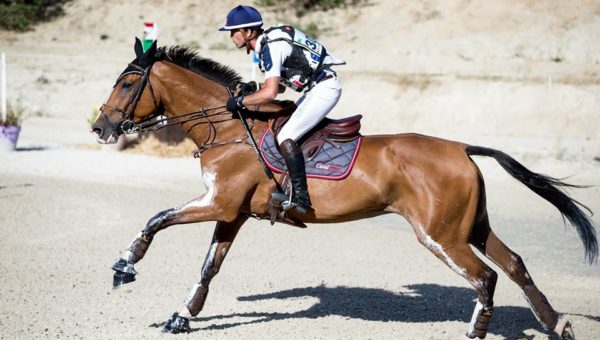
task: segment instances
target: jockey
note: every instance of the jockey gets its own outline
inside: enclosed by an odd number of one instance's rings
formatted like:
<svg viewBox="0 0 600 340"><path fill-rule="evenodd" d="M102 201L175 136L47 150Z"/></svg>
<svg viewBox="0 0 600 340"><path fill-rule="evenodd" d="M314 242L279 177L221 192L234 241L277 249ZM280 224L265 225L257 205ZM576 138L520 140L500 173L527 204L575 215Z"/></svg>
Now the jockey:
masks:
<svg viewBox="0 0 600 340"><path fill-rule="evenodd" d="M246 96L230 97L227 102L227 109L233 112L249 105L258 105L267 103L286 90L281 84L303 94L296 102L297 108L277 136L279 147L288 169L293 189L291 203L283 194L273 196L301 214L305 214L312 208L307 188L304 158L297 142L330 112L337 103L341 95L341 86L336 73L332 70L332 65L341 65L346 63L331 56L319 42L301 31L286 25L280 25L264 30L261 14L251 6L238 5L228 13L225 25L218 29L222 31L229 31L232 42L239 49L245 48L247 53L256 52L259 57L259 68L265 75L265 80L259 90Z"/></svg>

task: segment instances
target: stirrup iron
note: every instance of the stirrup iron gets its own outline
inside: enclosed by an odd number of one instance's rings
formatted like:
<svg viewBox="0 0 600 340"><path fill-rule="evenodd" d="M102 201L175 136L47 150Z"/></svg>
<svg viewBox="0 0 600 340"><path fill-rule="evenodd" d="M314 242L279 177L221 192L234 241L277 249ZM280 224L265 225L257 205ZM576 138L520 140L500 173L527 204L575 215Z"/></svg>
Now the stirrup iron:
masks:
<svg viewBox="0 0 600 340"><path fill-rule="evenodd" d="M277 200L281 204L281 208L285 211L292 209L298 206L298 203L293 202L292 199L293 190L290 190L290 194L289 197L284 194L280 192L272 192L271 195L273 199Z"/></svg>

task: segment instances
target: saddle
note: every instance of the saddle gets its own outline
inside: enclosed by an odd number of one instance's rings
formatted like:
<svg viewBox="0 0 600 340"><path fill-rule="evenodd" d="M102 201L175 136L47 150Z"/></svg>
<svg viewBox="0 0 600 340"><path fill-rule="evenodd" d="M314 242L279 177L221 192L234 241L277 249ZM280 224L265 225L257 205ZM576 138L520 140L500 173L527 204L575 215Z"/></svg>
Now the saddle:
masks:
<svg viewBox="0 0 600 340"><path fill-rule="evenodd" d="M363 118L361 114L336 120L325 118L316 126L307 133L298 143L307 162L316 156L327 141L332 144L348 142L352 141L360 137L359 131L361 126L360 120ZM274 118L270 123L270 127L275 137L291 116L287 115Z"/></svg>
<svg viewBox="0 0 600 340"><path fill-rule="evenodd" d="M298 144L304 155L305 160L307 177L329 180L340 180L348 176L355 162L362 141L362 137L359 132L362 115L358 115L337 120L326 118L300 139ZM260 151L265 162L272 171L283 174L280 183L285 195L290 194L291 187L283 158L280 154L278 148L278 143L275 136L289 119L289 115L274 117L269 123L269 127L265 130L259 144ZM306 227L302 221L288 214L277 201L272 199L269 203L269 214L272 225L276 221L302 228Z"/></svg>

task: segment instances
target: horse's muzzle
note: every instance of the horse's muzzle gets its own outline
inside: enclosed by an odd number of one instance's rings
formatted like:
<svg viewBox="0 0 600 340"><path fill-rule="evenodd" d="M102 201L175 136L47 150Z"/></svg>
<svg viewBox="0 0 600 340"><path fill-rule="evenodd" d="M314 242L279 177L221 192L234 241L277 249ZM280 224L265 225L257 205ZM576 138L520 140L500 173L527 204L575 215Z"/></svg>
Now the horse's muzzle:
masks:
<svg viewBox="0 0 600 340"><path fill-rule="evenodd" d="M117 142L118 138L117 132L112 129L110 129L102 128L99 124L95 124L90 128L90 132L95 135L96 139L96 141L100 144L114 144Z"/></svg>

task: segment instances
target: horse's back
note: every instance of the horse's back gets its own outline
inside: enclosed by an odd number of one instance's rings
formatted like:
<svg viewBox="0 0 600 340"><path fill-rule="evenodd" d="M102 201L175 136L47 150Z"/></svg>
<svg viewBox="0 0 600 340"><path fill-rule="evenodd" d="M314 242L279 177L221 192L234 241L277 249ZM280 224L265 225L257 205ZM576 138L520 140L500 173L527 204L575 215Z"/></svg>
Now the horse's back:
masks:
<svg viewBox="0 0 600 340"><path fill-rule="evenodd" d="M436 137L413 133L404 133L406 134L386 135L375 135L365 136L362 145L361 154L364 153L364 157L370 158L382 152L386 154L387 158L397 163L421 165L422 166L426 164L435 165L442 168L447 172L452 167L461 166L465 166L469 167L473 165L470 161L465 151L467 145L463 143Z"/></svg>
<svg viewBox="0 0 600 340"><path fill-rule="evenodd" d="M358 172L368 171L375 185L383 192L388 204L394 209L401 207L403 211L396 211L408 214L415 202L419 204L431 204L432 200L451 200L456 201L469 200L472 194L478 192L478 173L477 166L470 159L465 151L466 144L429 136L411 133L406 134L365 136L356 165Z"/></svg>

